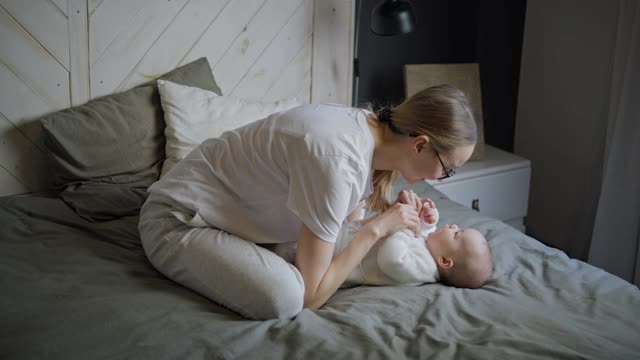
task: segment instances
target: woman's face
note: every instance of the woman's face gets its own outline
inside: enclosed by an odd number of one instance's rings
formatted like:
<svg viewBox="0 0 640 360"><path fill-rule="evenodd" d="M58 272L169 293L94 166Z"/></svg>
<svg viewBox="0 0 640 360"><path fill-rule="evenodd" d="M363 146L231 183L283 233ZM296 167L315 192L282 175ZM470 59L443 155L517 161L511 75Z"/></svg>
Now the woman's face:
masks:
<svg viewBox="0 0 640 360"><path fill-rule="evenodd" d="M461 146L457 148L449 154L437 154L428 141L420 143L420 137L418 137L412 147L412 152L405 170L400 172L410 185L418 181L429 180L435 180L445 175L446 171L458 168L469 159L474 149L474 145L469 145Z"/></svg>

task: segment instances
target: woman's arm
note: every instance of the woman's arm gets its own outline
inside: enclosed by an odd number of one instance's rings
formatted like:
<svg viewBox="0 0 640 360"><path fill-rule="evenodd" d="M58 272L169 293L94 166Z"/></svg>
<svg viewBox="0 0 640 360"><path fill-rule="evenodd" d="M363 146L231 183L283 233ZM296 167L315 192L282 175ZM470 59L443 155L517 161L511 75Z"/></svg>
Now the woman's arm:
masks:
<svg viewBox="0 0 640 360"><path fill-rule="evenodd" d="M355 234L352 240L339 255L332 259L335 244L324 241L318 237L304 225L303 225L298 245L295 264L301 273L305 284L304 307L314 310L320 308L339 287L345 280L349 274L359 263L374 243L379 239L379 235L367 229L362 229Z"/></svg>
<svg viewBox="0 0 640 360"><path fill-rule="evenodd" d="M367 220L340 254L332 258L335 244L324 241L317 236L303 224L298 244L295 265L301 273L305 285L304 308L319 309L339 287L345 280L349 274L361 261L377 240L406 227L418 231L420 224L418 214L413 206L401 204L395 204L386 211Z"/></svg>
<svg viewBox="0 0 640 360"><path fill-rule="evenodd" d="M362 200L351 213L347 216L346 220L350 222L357 221L362 219L362 211L367 201L363 200Z"/></svg>

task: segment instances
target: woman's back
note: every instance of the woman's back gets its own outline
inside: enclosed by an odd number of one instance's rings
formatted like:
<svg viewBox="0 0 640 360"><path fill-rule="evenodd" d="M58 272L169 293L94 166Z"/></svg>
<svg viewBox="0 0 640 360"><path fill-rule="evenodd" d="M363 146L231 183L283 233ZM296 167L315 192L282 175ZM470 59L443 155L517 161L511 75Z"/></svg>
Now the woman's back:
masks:
<svg viewBox="0 0 640 360"><path fill-rule="evenodd" d="M320 237L333 242L343 220L357 204L366 191L374 144L362 110L336 105L305 105L273 115L240 128L226 132L218 138L207 140L149 189L150 193L160 194L170 198L182 207L199 214L207 224L256 243L267 243L296 241L302 221Z"/></svg>

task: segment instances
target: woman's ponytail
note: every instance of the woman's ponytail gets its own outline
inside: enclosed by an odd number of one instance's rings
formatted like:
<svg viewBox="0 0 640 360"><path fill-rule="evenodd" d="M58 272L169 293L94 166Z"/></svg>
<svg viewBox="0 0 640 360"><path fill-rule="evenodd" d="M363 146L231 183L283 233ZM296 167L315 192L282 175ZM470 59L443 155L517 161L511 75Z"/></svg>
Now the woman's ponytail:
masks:
<svg viewBox="0 0 640 360"><path fill-rule="evenodd" d="M375 118L378 124L385 127L393 133L408 136L427 135L434 152L447 156L459 146L477 144L478 130L469 101L462 91L452 86L444 84L422 90L413 95L398 106L381 106L374 110L372 104L366 104L365 109L375 113ZM399 174L389 170L375 170L372 177L374 192L367 200L366 209L370 211L380 212L385 210L390 206L392 191L392 185Z"/></svg>
<svg viewBox="0 0 640 360"><path fill-rule="evenodd" d="M387 170L375 170L372 177L372 181L374 190L367 200L366 205L366 209L373 212L381 212L387 209L390 205L392 193L392 186L398 176L398 172Z"/></svg>

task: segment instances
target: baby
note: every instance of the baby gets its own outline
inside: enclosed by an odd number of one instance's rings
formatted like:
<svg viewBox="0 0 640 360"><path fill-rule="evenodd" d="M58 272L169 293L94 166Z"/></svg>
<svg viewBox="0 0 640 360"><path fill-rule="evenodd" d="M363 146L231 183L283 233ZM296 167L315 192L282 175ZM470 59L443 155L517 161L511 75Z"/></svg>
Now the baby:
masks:
<svg viewBox="0 0 640 360"><path fill-rule="evenodd" d="M416 285L441 281L448 285L461 288L479 288L489 279L492 269L492 255L486 239L480 232L474 229L461 229L456 225L449 225L436 229L439 214L432 200L427 200L421 213L423 225L419 237L407 229L395 233L377 242L367 254L359 265L349 275L341 287L365 284L372 285ZM334 257L344 249L361 226L361 221L347 222L341 229L335 244ZM274 251L289 261L295 259L295 242L277 245Z"/></svg>
<svg viewBox="0 0 640 360"><path fill-rule="evenodd" d="M457 225L449 225L436 229L439 214L433 202L429 199L425 202L421 217L423 224L419 237L408 229L400 231L380 240L368 253L358 267L351 272L343 286L363 284L376 285L415 285L440 281L451 286L463 288L479 288L489 279L492 269L492 256L487 241L481 233L474 229L459 229ZM340 253L360 227L360 222L351 222L346 224L337 239L334 254Z"/></svg>

